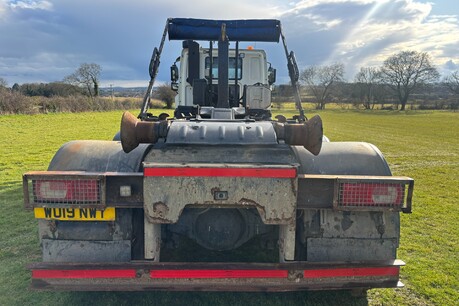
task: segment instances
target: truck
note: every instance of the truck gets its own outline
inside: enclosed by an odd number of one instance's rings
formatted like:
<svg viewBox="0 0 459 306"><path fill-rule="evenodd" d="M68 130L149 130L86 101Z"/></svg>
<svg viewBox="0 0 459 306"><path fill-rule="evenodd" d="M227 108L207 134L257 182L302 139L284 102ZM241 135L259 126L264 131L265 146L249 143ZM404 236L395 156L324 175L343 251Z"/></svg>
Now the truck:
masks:
<svg viewBox="0 0 459 306"><path fill-rule="evenodd" d="M405 263L396 257L400 236L400 214L411 212L414 180L407 177L392 176L389 166L377 146L362 142L333 142L323 135L322 119L317 115L308 119L303 111L299 91L299 71L293 51L289 51L279 20L215 20L180 18L168 18L159 47L154 49L149 66L150 81L138 117L126 111L121 118L120 130L112 140L79 140L66 143L55 154L46 171L27 172L23 176L24 204L37 218L42 261L29 264L32 288L42 290L114 291L174 290L181 291L280 291L345 289L358 290L381 287L400 287L400 269ZM271 93L277 72L268 61L264 50L239 46L246 42L282 43L298 115L272 117ZM171 88L177 92L173 117L165 113L154 115L148 111L165 40L182 40L182 53L170 67Z"/></svg>

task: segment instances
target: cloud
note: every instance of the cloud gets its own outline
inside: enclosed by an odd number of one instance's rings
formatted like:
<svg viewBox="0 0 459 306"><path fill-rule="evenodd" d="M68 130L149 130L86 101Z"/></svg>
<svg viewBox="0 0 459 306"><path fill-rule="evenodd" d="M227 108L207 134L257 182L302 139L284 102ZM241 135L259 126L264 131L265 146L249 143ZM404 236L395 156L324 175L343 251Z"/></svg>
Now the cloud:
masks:
<svg viewBox="0 0 459 306"><path fill-rule="evenodd" d="M8 5L6 1L7 0L0 0L0 22L5 18L8 7Z"/></svg>
<svg viewBox="0 0 459 306"><path fill-rule="evenodd" d="M445 63L443 67L447 70L451 71L458 70L459 70L459 64L457 64L452 60L451 59L449 60Z"/></svg>
<svg viewBox="0 0 459 306"><path fill-rule="evenodd" d="M334 62L342 62L346 64L347 77L351 79L361 66L373 66L380 65L388 56L406 49L429 52L433 58L436 64L444 63L447 51L451 57L458 57L456 47L456 56L452 54L459 41L459 28L456 15L440 16L430 16L433 4L407 0L390 1L364 0L338 0L320 1L302 1L297 3L280 17L289 21L286 26L292 26L297 31L303 26L310 31L299 36L305 41L312 41L314 47L324 51L306 60L307 64L326 64ZM327 22L331 22L340 18L340 22L334 27L327 26ZM312 40L315 32L320 32L320 40ZM320 19L323 23L316 23L314 19Z"/></svg>
<svg viewBox="0 0 459 306"><path fill-rule="evenodd" d="M132 2L103 0L55 1L17 1L8 3L1 0L5 11L5 25L0 26L0 45L9 47L0 49L0 68L8 65L8 69L2 69L2 74L20 67L31 67L30 71L21 81L19 73L4 76L17 82L44 81L60 80L84 62L96 62L104 68L102 77L115 80L148 78L147 68L153 47L158 44L168 17L217 18L265 18L274 16L274 8L261 0L248 1L237 0L211 4L204 0L197 0L190 6L188 1L181 0L173 1L149 1L145 0ZM166 46L162 61L164 66L173 61L179 53L180 42L177 42L172 53ZM62 68L48 73L49 61L35 63L45 55L51 55ZM162 67L161 78L169 78L166 74L167 67Z"/></svg>
<svg viewBox="0 0 459 306"><path fill-rule="evenodd" d="M245 0L219 1L195 0L191 6L186 0L159 0L155 1L141 0L127 2L119 0L39 1L0 1L0 75L10 82L45 82L59 80L71 73L83 62L95 62L103 67L102 80L145 80L145 86L148 81L148 65L153 47L158 46L167 17L209 18L214 19L276 18L281 20L290 50L294 50L300 67L337 62L345 62L348 79L352 79L354 74L362 66L375 66L394 53L407 49L429 52L437 65L443 67L447 61L459 62L459 36L458 13L432 15L432 4L413 0L311 0L287 2L280 0ZM278 45L257 43L255 47L266 48L270 61L278 70L278 80L287 80L285 57L282 47ZM162 64L158 79L162 81L168 80L168 67L180 53L181 42L166 43L161 60Z"/></svg>
<svg viewBox="0 0 459 306"><path fill-rule="evenodd" d="M9 6L13 9L21 9L42 10L52 10L53 6L49 1L19 1L15 2L11 2Z"/></svg>

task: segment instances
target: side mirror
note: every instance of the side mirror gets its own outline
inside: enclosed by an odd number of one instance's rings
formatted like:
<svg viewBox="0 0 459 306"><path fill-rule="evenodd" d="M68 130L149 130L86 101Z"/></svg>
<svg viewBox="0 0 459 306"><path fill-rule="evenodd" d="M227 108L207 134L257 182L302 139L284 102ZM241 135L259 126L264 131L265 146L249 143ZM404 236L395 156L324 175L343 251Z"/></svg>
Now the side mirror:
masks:
<svg viewBox="0 0 459 306"><path fill-rule="evenodd" d="M271 67L269 67L268 72L268 81L269 85L271 85L275 83L276 81L276 69L275 69Z"/></svg>
<svg viewBox="0 0 459 306"><path fill-rule="evenodd" d="M171 85L171 90L172 90L177 92L178 90L178 83L174 82L172 82Z"/></svg>
<svg viewBox="0 0 459 306"><path fill-rule="evenodd" d="M179 76L179 71L177 65L174 63L170 68L170 72L171 82L173 83L177 83Z"/></svg>

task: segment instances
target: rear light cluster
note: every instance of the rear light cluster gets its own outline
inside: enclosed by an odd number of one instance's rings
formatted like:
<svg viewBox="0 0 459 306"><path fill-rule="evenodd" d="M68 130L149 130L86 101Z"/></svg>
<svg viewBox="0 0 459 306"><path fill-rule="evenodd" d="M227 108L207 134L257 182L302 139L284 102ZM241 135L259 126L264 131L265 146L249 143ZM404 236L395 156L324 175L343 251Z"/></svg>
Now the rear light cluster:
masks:
<svg viewBox="0 0 459 306"><path fill-rule="evenodd" d="M367 182L347 182L339 184L338 197L338 202L339 206L348 208L371 207L379 208L379 207L399 209L403 207L405 199L405 184L391 183Z"/></svg>
<svg viewBox="0 0 459 306"><path fill-rule="evenodd" d="M44 180L32 180L34 202L43 203L56 203L71 204L75 203L84 204L95 204L100 203L100 181L95 179L61 179L51 180L48 179Z"/></svg>

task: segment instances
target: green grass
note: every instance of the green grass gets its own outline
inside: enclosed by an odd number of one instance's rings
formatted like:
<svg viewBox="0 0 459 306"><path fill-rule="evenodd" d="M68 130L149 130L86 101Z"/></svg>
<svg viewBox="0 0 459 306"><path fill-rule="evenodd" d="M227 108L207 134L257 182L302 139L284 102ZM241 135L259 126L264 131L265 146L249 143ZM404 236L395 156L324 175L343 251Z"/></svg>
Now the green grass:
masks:
<svg viewBox="0 0 459 306"><path fill-rule="evenodd" d="M1 237L0 260L0 305L136 305L264 305L328 305L332 304L353 305L457 305L459 301L459 204L459 113L410 111L406 112L372 111L355 111L334 109L319 112L324 122L324 132L332 141L364 141L376 144L385 155L395 175L405 175L416 179L413 213L402 215L401 242L398 257L408 264L402 268L401 277L406 286L402 289L374 289L369 291L367 297L354 298L346 291L328 292L262 293L200 293L194 292L102 293L50 292L29 291L30 275L25 265L40 259L36 222L30 212L23 211L21 173L33 170L45 170L55 151L66 141L78 139L111 139L118 129L122 112L67 114L55 114L26 116L20 115L0 116L0 233ZM294 111L283 112L292 115ZM314 112L307 112L310 117Z"/></svg>

